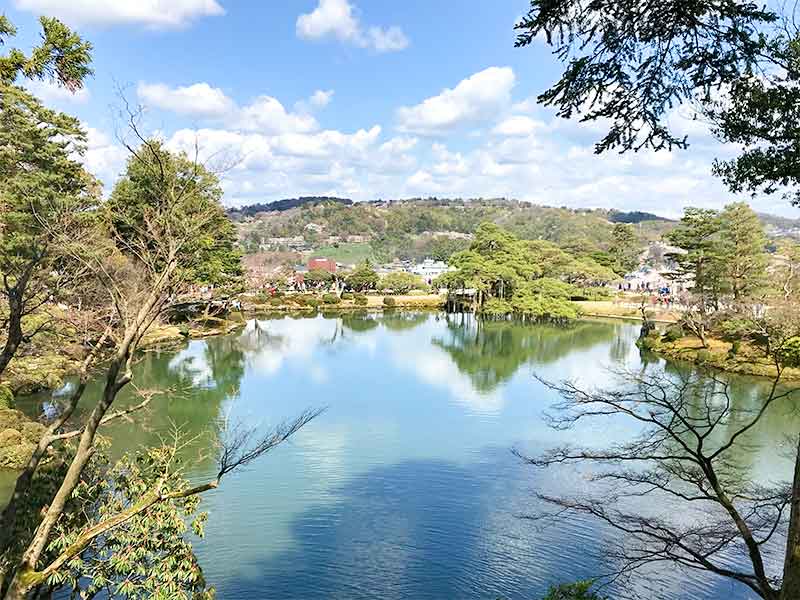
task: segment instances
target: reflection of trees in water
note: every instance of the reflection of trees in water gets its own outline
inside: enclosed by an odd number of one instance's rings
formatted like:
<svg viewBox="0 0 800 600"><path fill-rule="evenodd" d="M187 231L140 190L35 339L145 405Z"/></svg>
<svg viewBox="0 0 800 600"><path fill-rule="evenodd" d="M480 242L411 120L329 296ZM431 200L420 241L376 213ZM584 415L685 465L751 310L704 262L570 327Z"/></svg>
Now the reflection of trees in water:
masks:
<svg viewBox="0 0 800 600"><path fill-rule="evenodd" d="M380 324L376 315L363 311L358 311L342 315L341 320L344 327L348 330L355 333L362 333L370 331L378 327Z"/></svg>
<svg viewBox="0 0 800 600"><path fill-rule="evenodd" d="M286 342L286 336L279 334L272 333L267 325L258 320L253 320L240 335L238 339L238 346L244 353L254 354L269 348L278 349L284 346Z"/></svg>
<svg viewBox="0 0 800 600"><path fill-rule="evenodd" d="M620 364L625 362L630 352L632 344L632 340L628 337L623 335L619 335L613 339L613 340L609 347L609 359L614 363Z"/></svg>
<svg viewBox="0 0 800 600"><path fill-rule="evenodd" d="M430 315L425 313L397 311L387 311L382 316L380 321L388 330L399 331L411 330L427 322Z"/></svg>
<svg viewBox="0 0 800 600"><path fill-rule="evenodd" d="M345 328L355 333L364 333L372 330L383 324L386 329L393 331L404 331L413 329L426 323L431 315L427 313L400 311L391 310L380 314L358 311L343 314L340 320Z"/></svg>
<svg viewBox="0 0 800 600"><path fill-rule="evenodd" d="M468 375L477 389L482 392L489 392L512 377L522 365L529 363L545 364L554 362L577 350L583 350L614 339L618 336L618 327L603 323L586 321L576 322L568 325L524 324L517 321L484 321L469 315L448 315L446 319L449 338L433 338L433 344L447 352L460 371Z"/></svg>
<svg viewBox="0 0 800 600"><path fill-rule="evenodd" d="M192 342L178 353L148 352L134 366L134 383L138 389L161 391L147 408L131 415L130 420L116 423L103 428L100 432L112 439L112 454L118 455L141 446L158 446L174 427L178 427L187 437L198 437L197 443L187 452L203 451L206 455L216 439L222 403L228 399L238 396L244 371L244 353L235 336L222 336L199 342ZM102 381L90 382L73 419L80 424L93 407L102 391ZM120 409L142 401L133 388L127 387L119 395L114 405ZM48 403L52 399L39 397L38 402ZM52 400L59 402L57 394Z"/></svg>
<svg viewBox="0 0 800 600"><path fill-rule="evenodd" d="M685 391L683 398L687 403L686 415L700 422L707 418L708 408L705 403L712 401L718 403L710 409L720 411L725 408L724 399L729 398L730 404L725 417L708 436L706 443L709 448L715 448L727 440L753 418L761 409L766 398L770 396L771 380L720 372L712 373L687 362L661 361L663 372L676 381L691 380L695 382L691 388ZM796 432L800 430L800 405L793 400L773 404L762 416L757 425L738 438L736 442L727 452L723 467L727 477L738 477L758 473L765 485L773 483L776 478L785 477L787 467L794 459L793 453L796 447ZM778 394L792 386L777 386ZM647 371L643 366L639 373L643 374Z"/></svg>

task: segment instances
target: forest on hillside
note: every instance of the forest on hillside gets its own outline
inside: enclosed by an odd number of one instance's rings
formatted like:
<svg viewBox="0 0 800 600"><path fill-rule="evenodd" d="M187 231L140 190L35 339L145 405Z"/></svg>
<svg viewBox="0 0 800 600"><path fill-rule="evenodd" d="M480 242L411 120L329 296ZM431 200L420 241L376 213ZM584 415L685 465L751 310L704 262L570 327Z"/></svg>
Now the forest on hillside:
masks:
<svg viewBox="0 0 800 600"><path fill-rule="evenodd" d="M413 259L428 256L445 259L451 254L468 246L470 238L482 222L491 222L501 226L521 239L549 241L561 247L585 253L605 250L611 245L615 223L631 224L636 236L642 246L659 239L674 225L673 221L648 213L629 213L599 209L574 209L549 207L505 199L447 200L433 198L398 201L349 203L316 199L288 209L266 205L273 210L256 212L237 208L236 215L241 243L246 253L256 252L274 239L301 237L312 247L325 246L331 236L345 238L355 235L366 239L360 243L369 245L369 252L376 260Z"/></svg>

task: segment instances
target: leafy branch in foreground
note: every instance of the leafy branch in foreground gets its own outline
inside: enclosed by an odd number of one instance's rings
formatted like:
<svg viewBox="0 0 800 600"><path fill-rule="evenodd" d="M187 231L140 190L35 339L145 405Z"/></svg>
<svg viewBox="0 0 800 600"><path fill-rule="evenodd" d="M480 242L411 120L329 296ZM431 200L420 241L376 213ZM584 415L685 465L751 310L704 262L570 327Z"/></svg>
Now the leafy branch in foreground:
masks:
<svg viewBox="0 0 800 600"><path fill-rule="evenodd" d="M96 451L100 426L124 412L112 410L119 393L134 381L133 360L144 336L169 307L175 297L199 278L214 277L219 283L238 275L228 269L231 260L210 261L217 267L212 273L198 265L206 256L218 257L228 252L230 237L220 200L219 179L195 159L171 153L141 133L136 117L139 113L131 113L129 127L136 142L128 145L131 153L127 169L108 201L94 212L95 222L79 245L62 230L55 239L61 247L70 249L70 259L84 266L91 275L86 284L97 304L91 308L104 317L97 320L105 328L95 333L103 343L95 343L79 383L64 412L42 438L25 470L17 480L11 500L0 518L0 554L7 555L12 542L9 534L32 487L43 457L55 443L74 437L77 441L61 479L41 506L31 533L24 536L24 551L0 564L0 593L6 599L21 600L87 548L92 540L157 503L199 493L215 487L222 475L239 466L242 458L251 460L270 448L270 439L244 457L233 452L224 463L216 482L208 481L203 489L166 492L157 485L133 505L89 529L58 556L50 560L47 551L77 489L85 483L85 477ZM61 430L86 389L86 372L102 358L105 363L103 385L97 401L73 435ZM270 438L274 444L285 438Z"/></svg>
<svg viewBox="0 0 800 600"><path fill-rule="evenodd" d="M557 82L537 98L541 104L554 107L560 117L600 122L608 131L595 146L596 152L686 148L689 142L672 117L681 105L692 105L693 118L706 121L711 131L720 141L740 147L738 157L715 162L714 171L734 192L771 193L784 190L794 203L800 202L798 111L800 104L800 30L797 17L798 3L775 3L777 8L745 0L662 0L654 3L637 0L531 0L529 12L516 24L518 48L527 46L543 38L565 69Z"/></svg>

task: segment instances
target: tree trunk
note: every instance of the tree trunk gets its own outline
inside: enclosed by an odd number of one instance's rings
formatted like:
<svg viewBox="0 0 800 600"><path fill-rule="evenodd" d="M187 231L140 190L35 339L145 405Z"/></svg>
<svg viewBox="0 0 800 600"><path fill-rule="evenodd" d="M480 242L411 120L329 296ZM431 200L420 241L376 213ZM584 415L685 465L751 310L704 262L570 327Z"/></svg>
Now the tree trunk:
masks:
<svg viewBox="0 0 800 600"><path fill-rule="evenodd" d="M23 333L21 324L23 308L21 298L17 288L8 291L8 302L9 312L7 337L6 342L0 354L0 377L2 375L21 344L23 340Z"/></svg>
<svg viewBox="0 0 800 600"><path fill-rule="evenodd" d="M800 440L799 438L794 471L790 517L783 576L783 584L781 590L780 600L800 600Z"/></svg>

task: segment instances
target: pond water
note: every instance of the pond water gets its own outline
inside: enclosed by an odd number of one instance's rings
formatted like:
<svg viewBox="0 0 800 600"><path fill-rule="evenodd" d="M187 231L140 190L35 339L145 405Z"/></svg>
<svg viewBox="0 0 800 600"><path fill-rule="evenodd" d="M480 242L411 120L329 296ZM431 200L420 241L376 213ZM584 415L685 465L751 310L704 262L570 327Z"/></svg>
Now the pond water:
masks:
<svg viewBox="0 0 800 600"><path fill-rule="evenodd" d="M511 323L477 323L470 316L396 312L382 315L265 319L249 323L244 332L190 343L180 350L148 354L136 367L136 383L142 388L170 388L175 391L156 399L147 415L107 428L117 450L155 443L174 423L198 438L190 478L197 482L214 475L214 462L205 455L221 417L267 427L310 407L327 406L327 411L286 444L244 472L233 474L201 504L210 514L206 538L195 545L208 581L216 585L219 599L521 599L540 599L550 584L589 577L612 567L602 557L603 544L616 535L592 520L578 518L555 524L535 523L518 517L539 510L534 491L556 494L582 490L588 485L580 472L570 467L537 472L511 455L512 446L532 454L570 439L597 446L624 439L634 433L626 423L600 420L570 432L555 432L541 418L556 397L532 376L553 380L573 378L586 384L610 383L609 367L624 364L637 369L643 360L634 344L639 326L618 322L584 321L565 327ZM765 482L788 477L791 467L781 451L785 434L800 427L795 411L789 405L775 408L743 444L735 459ZM755 597L743 587L696 573L665 569L646 592L651 599L742 599ZM733 385L737 403L756 407L764 382L737 378ZM37 415L59 400L57 395L28 398L23 409ZM85 410L98 390L94 386L86 396Z"/></svg>

